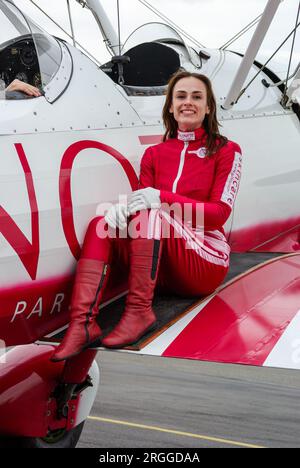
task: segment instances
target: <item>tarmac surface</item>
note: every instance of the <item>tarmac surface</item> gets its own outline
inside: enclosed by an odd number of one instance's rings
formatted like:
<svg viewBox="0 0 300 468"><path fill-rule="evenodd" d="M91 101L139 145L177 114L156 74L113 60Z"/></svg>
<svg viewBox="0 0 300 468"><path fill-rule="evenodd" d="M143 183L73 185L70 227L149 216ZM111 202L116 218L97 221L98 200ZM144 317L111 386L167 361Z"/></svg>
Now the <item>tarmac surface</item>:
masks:
<svg viewBox="0 0 300 468"><path fill-rule="evenodd" d="M114 351L102 350L98 352L97 360L100 370L100 382L98 394L89 418L86 422L77 447L108 448L211 448L276 447L280 448L293 447L300 447L300 407L299 403L300 371L215 363L147 356Z"/></svg>

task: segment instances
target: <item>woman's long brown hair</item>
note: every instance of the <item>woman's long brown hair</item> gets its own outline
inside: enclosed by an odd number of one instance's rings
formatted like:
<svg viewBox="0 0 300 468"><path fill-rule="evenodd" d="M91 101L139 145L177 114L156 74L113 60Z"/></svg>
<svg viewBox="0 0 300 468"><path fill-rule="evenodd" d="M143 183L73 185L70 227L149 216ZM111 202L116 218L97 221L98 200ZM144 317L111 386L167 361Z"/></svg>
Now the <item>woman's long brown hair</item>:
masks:
<svg viewBox="0 0 300 468"><path fill-rule="evenodd" d="M166 131L163 138L163 142L168 139L177 137L178 124L174 117L173 113L170 113L173 97L173 91L177 82L183 78L193 77L203 82L206 87L207 93L207 102L210 112L206 115L202 125L207 134L206 148L208 156L213 154L227 143L227 138L221 135L219 131L219 127L220 125L217 119L216 110L216 102L212 88L211 81L205 75L184 71L178 71L169 79L165 102L162 115L164 124Z"/></svg>

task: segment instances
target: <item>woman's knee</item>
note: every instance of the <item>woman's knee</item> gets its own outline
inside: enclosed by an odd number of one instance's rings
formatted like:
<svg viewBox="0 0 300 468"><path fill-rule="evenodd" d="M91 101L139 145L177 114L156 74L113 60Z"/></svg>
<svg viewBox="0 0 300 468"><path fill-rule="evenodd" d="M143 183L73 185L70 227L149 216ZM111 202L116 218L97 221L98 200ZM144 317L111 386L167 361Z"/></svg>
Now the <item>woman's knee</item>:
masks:
<svg viewBox="0 0 300 468"><path fill-rule="evenodd" d="M89 230L93 230L97 231L97 226L98 228L99 223L102 223L104 219L104 216L96 216L90 221L88 226L87 231Z"/></svg>
<svg viewBox="0 0 300 468"><path fill-rule="evenodd" d="M110 251L111 247L109 237L101 235L101 231L104 218L103 216L99 216L92 219L89 224L86 232L82 248L81 257L102 259L110 256Z"/></svg>

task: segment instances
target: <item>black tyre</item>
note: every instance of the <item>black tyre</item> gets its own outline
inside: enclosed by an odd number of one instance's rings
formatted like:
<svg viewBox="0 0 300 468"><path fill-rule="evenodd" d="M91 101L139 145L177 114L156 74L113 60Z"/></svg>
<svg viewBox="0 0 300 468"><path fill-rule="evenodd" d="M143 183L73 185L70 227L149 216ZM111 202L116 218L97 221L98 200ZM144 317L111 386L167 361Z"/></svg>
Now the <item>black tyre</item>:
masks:
<svg viewBox="0 0 300 468"><path fill-rule="evenodd" d="M1 439L0 443L0 447L4 447L9 448L9 447L32 448L75 448L79 439L84 426L84 422L83 422L77 426L69 431L64 430L60 430L54 431L50 433L44 438L30 437L4 439Z"/></svg>

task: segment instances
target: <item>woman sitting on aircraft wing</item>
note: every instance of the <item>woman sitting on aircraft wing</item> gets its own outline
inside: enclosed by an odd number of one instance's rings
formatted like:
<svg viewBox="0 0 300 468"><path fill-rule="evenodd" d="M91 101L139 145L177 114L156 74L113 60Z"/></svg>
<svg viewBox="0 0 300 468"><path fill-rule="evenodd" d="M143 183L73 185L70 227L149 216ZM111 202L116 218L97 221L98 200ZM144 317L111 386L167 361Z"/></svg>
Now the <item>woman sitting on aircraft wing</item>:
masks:
<svg viewBox="0 0 300 468"><path fill-rule="evenodd" d="M135 342L155 325L156 318L152 308L152 301L156 284L162 291L189 296L204 296L213 292L222 282L228 270L230 248L225 237L223 227L231 212L238 189L241 172L241 150L237 144L220 135L216 113L216 103L209 79L202 75L181 71L172 77L169 83L163 114L166 131L163 142L147 149L141 161L139 184L139 190L133 192L127 204L116 204L109 209L105 217L97 217L89 224L77 269L71 305L71 321L67 333L52 358L53 361L61 361L77 354L84 349L97 343L109 348L120 348ZM113 259L129 267L129 289L122 318L115 328L105 337L96 321L100 304L108 279ZM117 229L118 234L127 228L130 234L130 227L137 219L142 227L135 236L100 236L101 226ZM167 206L175 207L172 217ZM166 237L162 233L166 227L170 228ZM183 209L180 216L176 207Z"/></svg>

